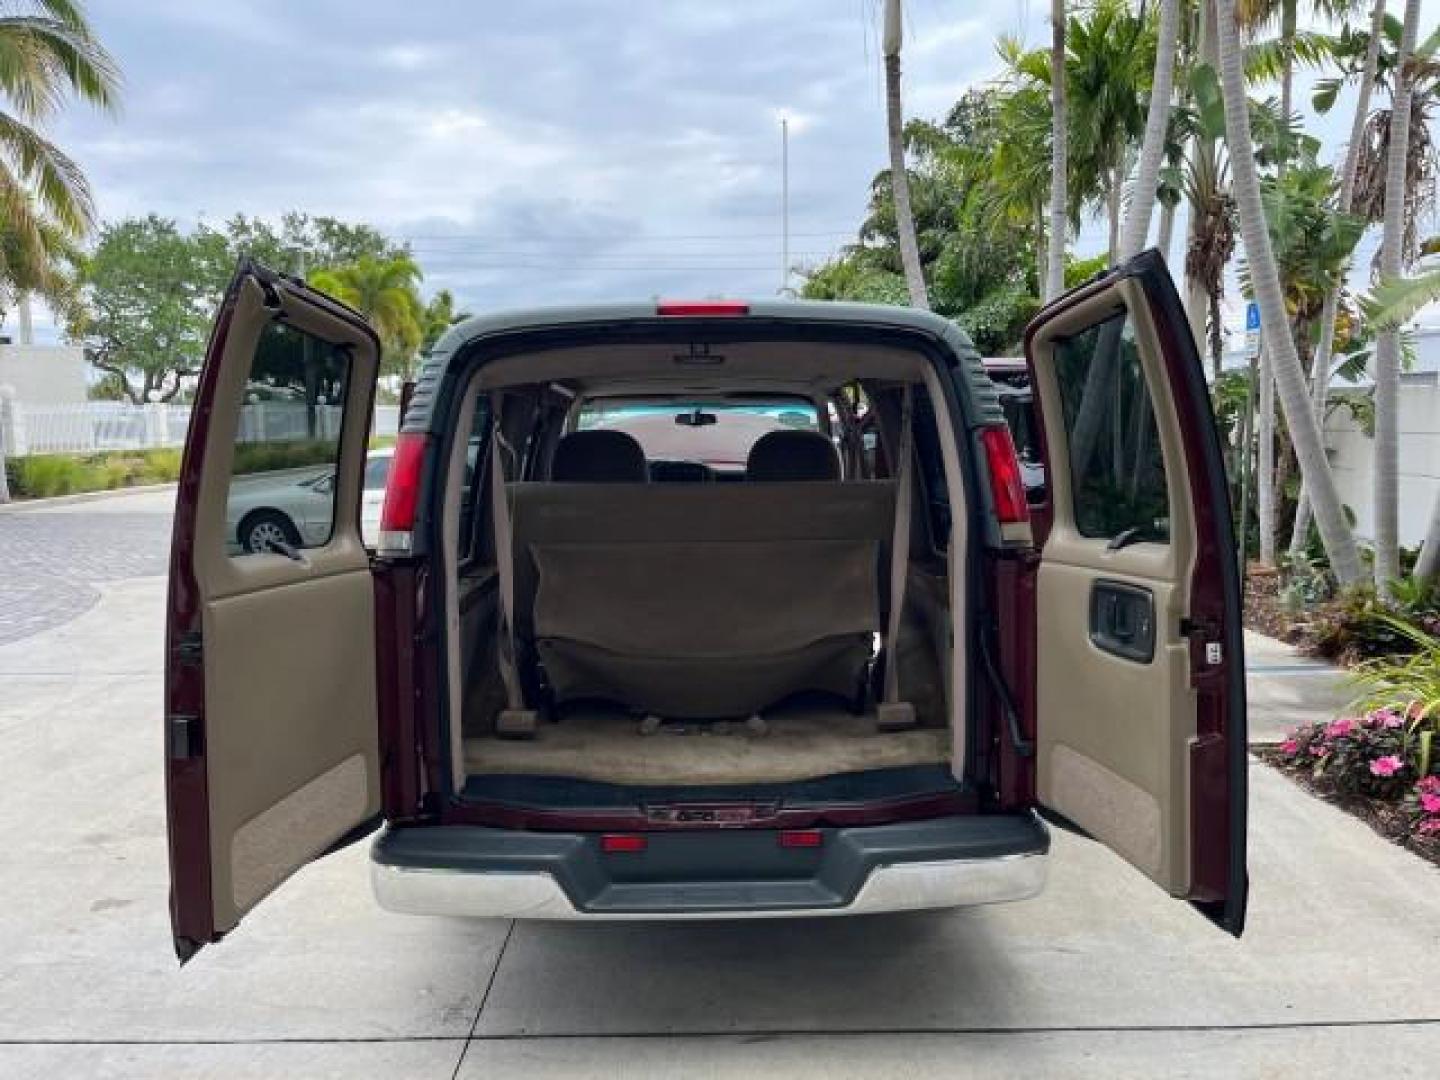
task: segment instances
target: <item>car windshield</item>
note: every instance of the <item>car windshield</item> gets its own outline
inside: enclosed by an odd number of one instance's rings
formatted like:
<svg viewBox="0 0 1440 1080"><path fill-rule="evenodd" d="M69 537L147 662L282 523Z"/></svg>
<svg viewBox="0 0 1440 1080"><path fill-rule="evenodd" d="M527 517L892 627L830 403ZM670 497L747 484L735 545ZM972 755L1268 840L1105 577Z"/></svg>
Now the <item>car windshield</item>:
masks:
<svg viewBox="0 0 1440 1080"><path fill-rule="evenodd" d="M577 423L580 430L607 428L627 432L641 444L647 459L696 461L721 470L743 470L752 445L762 436L776 429L821 430L816 406L806 399L794 397L733 400L689 400L685 401L595 400L584 406Z"/></svg>

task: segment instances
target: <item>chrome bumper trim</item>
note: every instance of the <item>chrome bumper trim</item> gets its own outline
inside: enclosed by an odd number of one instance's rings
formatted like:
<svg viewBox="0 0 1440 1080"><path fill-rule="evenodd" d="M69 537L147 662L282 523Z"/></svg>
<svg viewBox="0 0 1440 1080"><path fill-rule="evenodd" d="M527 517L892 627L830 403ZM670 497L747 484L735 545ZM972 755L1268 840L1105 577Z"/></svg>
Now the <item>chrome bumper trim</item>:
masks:
<svg viewBox="0 0 1440 1080"><path fill-rule="evenodd" d="M371 861L372 889L381 908L401 914L559 920L655 920L808 917L891 912L978 905L1027 899L1040 894L1047 880L1048 854L1032 853L985 859L903 863L875 868L850 904L834 907L653 912L585 912L575 907L549 872L474 872L402 868Z"/></svg>

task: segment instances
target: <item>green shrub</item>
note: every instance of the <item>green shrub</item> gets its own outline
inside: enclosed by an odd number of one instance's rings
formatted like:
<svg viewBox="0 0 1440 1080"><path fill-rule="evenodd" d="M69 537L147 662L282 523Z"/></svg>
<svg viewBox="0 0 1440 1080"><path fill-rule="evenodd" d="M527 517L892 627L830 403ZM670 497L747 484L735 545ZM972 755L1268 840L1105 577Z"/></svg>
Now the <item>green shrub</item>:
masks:
<svg viewBox="0 0 1440 1080"><path fill-rule="evenodd" d="M1314 642L1314 651L1325 657L1349 663L1378 658L1406 656L1418 651L1417 639L1407 631L1414 629L1423 635L1440 633L1440 599L1434 589L1420 586L1411 578L1393 583L1391 598L1382 598L1371 585L1362 585L1347 591L1333 604L1321 609L1320 631Z"/></svg>
<svg viewBox="0 0 1440 1080"><path fill-rule="evenodd" d="M244 443L236 447L234 461L234 473L238 475L276 471L313 465L321 466L333 463L337 455L336 443L332 440L291 440L287 441Z"/></svg>
<svg viewBox="0 0 1440 1080"><path fill-rule="evenodd" d="M172 482L179 477L181 453L178 449L164 449L112 451L81 455L42 454L8 458L5 464L12 494L15 498L43 498L87 492L111 490L131 486Z"/></svg>

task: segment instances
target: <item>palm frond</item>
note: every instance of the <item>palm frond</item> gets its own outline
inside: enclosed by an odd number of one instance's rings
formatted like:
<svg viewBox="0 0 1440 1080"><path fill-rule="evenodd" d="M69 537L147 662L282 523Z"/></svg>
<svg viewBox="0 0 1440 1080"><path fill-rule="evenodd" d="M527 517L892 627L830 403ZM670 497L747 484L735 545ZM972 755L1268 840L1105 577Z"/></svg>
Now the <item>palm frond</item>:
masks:
<svg viewBox="0 0 1440 1080"><path fill-rule="evenodd" d="M1411 277L1382 279L1361 303L1366 315L1382 328L1389 329L1397 327L1410 319L1425 305L1440 299L1440 267Z"/></svg>
<svg viewBox="0 0 1440 1080"><path fill-rule="evenodd" d="M93 220L94 208L90 189L81 169L70 157L32 128L0 111L0 150L18 164L21 177L32 185L40 204L62 228L77 236L88 230Z"/></svg>

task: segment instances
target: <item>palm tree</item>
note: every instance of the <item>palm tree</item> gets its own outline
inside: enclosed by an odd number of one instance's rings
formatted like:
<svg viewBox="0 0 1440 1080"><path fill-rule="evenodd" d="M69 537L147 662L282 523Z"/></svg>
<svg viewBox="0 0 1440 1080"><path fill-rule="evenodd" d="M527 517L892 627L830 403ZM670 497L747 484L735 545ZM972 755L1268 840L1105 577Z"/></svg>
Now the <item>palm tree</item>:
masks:
<svg viewBox="0 0 1440 1080"><path fill-rule="evenodd" d="M1359 555L1326 458L1318 421L1314 415L1295 343L1290 332L1279 275L1266 224L1251 129L1235 0L1215 0L1221 83L1234 194L1253 287L1260 307L1265 346L1270 354L1279 397L1289 427L1300 467L1311 487L1313 508L1333 572L1343 585L1353 584L1362 577Z"/></svg>
<svg viewBox="0 0 1440 1080"><path fill-rule="evenodd" d="M1398 543L1398 442L1397 419L1399 371L1399 330L1391 325L1379 333L1375 353L1374 543L1375 547L1374 573L1377 589L1388 591L1391 581L1399 576ZM1406 0L1398 65L1394 77L1387 157L1384 218L1380 258L1381 278L1398 278L1403 265L1407 164L1411 143L1410 134L1413 74L1409 67L1418 37L1419 0Z"/></svg>
<svg viewBox="0 0 1440 1080"><path fill-rule="evenodd" d="M1165 156L1174 84L1174 68L1179 36L1180 0L1161 0L1157 36L1157 45L1150 99L1136 180L1120 246L1121 260L1139 253L1145 242L1155 201L1160 171Z"/></svg>
<svg viewBox="0 0 1440 1080"><path fill-rule="evenodd" d="M1374 87L1385 20L1385 0L1375 0L1371 14L1371 23L1361 68L1355 113L1339 180L1338 214L1347 215L1352 212L1364 131L1369 115L1371 95ZM1326 295L1322 309L1318 343L1312 365L1312 394L1316 416L1323 422L1331 373L1331 364L1341 288L1336 287ZM1292 558L1301 554L1308 539L1311 519L1308 489L1302 482L1289 547Z"/></svg>
<svg viewBox="0 0 1440 1080"><path fill-rule="evenodd" d="M83 235L93 223L94 207L89 187L78 165L40 132L40 125L53 118L68 95L106 110L118 104L119 75L114 61L94 37L79 4L71 0L32 0L24 4L6 3L11 12L0 17L0 213L9 231L21 237L20 244L43 250L43 232L49 225L72 239Z"/></svg>
<svg viewBox="0 0 1440 1080"><path fill-rule="evenodd" d="M419 267L409 256L403 255L385 259L365 256L355 262L315 272L310 278L310 284L355 309L372 323L381 338L385 366L408 377L418 348L424 339L424 307L419 298L418 284L422 277Z"/></svg>
<svg viewBox="0 0 1440 1080"><path fill-rule="evenodd" d="M1048 246L1043 298L1047 302L1064 292L1064 267L1068 220L1067 172L1068 168L1068 117L1065 80L1066 50L1066 16L1064 0L1051 0L1052 43L1050 55L1051 141L1051 157Z"/></svg>
<svg viewBox="0 0 1440 1080"><path fill-rule="evenodd" d="M928 310L929 302L919 254L910 200L908 177L906 170L900 82L900 56L903 31L903 20L900 0L886 0L884 15L883 44L886 96L887 131L893 193L903 268L912 306Z"/></svg>

